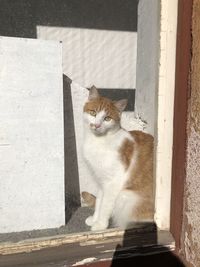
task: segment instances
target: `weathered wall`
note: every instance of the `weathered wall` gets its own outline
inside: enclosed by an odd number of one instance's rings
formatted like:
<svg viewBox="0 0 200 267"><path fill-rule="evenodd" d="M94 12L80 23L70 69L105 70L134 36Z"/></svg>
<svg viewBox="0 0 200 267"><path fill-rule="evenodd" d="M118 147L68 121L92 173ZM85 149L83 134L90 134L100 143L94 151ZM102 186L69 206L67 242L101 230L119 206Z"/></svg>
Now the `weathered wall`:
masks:
<svg viewBox="0 0 200 267"><path fill-rule="evenodd" d="M184 201L184 212L182 234L182 252L189 266L200 267L200 222L200 0L194 0L193 7L192 30L193 43L192 46L192 54L191 79L191 97L189 101L188 118L188 130L187 153L186 178Z"/></svg>

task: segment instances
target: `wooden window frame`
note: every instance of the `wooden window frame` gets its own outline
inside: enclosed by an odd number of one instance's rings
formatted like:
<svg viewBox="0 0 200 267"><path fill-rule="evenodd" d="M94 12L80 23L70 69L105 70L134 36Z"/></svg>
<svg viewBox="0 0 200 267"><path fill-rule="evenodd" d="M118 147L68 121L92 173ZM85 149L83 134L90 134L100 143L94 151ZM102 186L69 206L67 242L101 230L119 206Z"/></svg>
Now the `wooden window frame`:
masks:
<svg viewBox="0 0 200 267"><path fill-rule="evenodd" d="M190 96L190 73L192 49L192 38L191 34L192 14L193 0L179 0L178 5L177 45L176 52L176 64L175 87L174 112L174 117L173 146L172 174L171 199L171 211L170 230L175 240L176 244L176 250L178 251L180 247L181 233L182 227L184 198L184 189L186 173L186 156L187 124L187 116L188 100Z"/></svg>
<svg viewBox="0 0 200 267"><path fill-rule="evenodd" d="M128 232L127 239L127 244L123 246L123 240L126 232L116 229L106 231L102 233L84 233L29 240L17 243L9 243L0 245L0 266L13 266L13 263L31 265L33 262L41 264L45 262L52 263L59 262L56 266L71 266L75 264L84 264L95 261L101 266L110 266L115 250L121 242L122 249L118 256L123 258L132 257L139 254L158 253L171 250L174 250L175 246L170 232L171 232L175 240L177 250L180 246L181 230L182 224L183 200L185 177L186 149L187 105L190 92L189 78L191 59L191 34L192 0L179 0L178 5L178 20L176 52L176 67L175 88L174 111L173 151L172 168L171 212L170 227L170 231L157 231L157 229L151 225L134 229Z"/></svg>

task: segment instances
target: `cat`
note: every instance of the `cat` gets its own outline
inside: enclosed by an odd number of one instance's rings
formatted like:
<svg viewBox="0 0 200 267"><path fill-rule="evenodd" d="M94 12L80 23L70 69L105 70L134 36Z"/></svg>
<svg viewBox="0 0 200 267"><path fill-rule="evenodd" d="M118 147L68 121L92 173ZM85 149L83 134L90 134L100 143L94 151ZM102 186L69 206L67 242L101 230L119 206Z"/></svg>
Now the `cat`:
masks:
<svg viewBox="0 0 200 267"><path fill-rule="evenodd" d="M92 231L107 230L111 217L115 226L125 229L133 222L148 222L153 221L154 212L153 179L153 137L149 134L139 131L127 131L121 127L120 121L122 113L126 107L127 103L127 99L113 101L100 95L96 87L92 86L89 91L89 97L83 108L84 133L83 152L83 157L95 180L98 188L98 192L96 197L87 192L82 192L83 199L91 206L95 206L94 214L86 219L85 223L90 226Z"/></svg>

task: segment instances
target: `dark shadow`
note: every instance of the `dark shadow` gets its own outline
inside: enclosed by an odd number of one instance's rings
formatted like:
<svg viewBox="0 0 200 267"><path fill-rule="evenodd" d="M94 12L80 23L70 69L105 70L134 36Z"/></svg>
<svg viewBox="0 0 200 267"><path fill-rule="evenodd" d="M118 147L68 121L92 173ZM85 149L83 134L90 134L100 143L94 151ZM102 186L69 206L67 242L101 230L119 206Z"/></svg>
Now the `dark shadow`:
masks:
<svg viewBox="0 0 200 267"><path fill-rule="evenodd" d="M150 266L157 267L186 267L177 256L166 247L163 245L159 245L157 228L155 224L149 223L151 224L142 225L138 224L138 231L135 229L126 230L123 239L122 245L117 245L115 253L114 253L112 262L110 266L113 267L129 266L150 267ZM140 234L142 230L142 235Z"/></svg>
<svg viewBox="0 0 200 267"><path fill-rule="evenodd" d="M127 105L125 111L134 111L135 107L135 89L111 89L113 88L105 89L99 89L98 87L98 91L100 92L100 95L111 99L114 100L127 99L129 100Z"/></svg>
<svg viewBox="0 0 200 267"><path fill-rule="evenodd" d="M124 31L137 31L137 10L138 0L63 0L0 0L0 35L4 36L8 36L30 38L37 38L36 27L38 25L49 26L68 27L111 30Z"/></svg>
<svg viewBox="0 0 200 267"><path fill-rule="evenodd" d="M63 75L63 90L64 112L64 134L65 168L65 205L66 223L69 221L72 215L75 211L81 205L80 196L79 176L78 169L77 154L75 134L74 121L72 101L71 92L71 80L65 75Z"/></svg>

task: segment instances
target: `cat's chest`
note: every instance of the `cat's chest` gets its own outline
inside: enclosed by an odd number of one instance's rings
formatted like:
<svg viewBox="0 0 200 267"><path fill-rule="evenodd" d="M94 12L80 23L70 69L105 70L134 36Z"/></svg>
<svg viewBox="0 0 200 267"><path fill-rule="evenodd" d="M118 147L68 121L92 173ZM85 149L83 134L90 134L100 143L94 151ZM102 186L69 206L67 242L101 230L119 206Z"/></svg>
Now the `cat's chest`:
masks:
<svg viewBox="0 0 200 267"><path fill-rule="evenodd" d="M83 147L83 154L85 159L90 165L92 167L96 169L106 168L110 168L119 161L119 157L118 146L115 144L110 140L88 138L88 139L85 140Z"/></svg>

